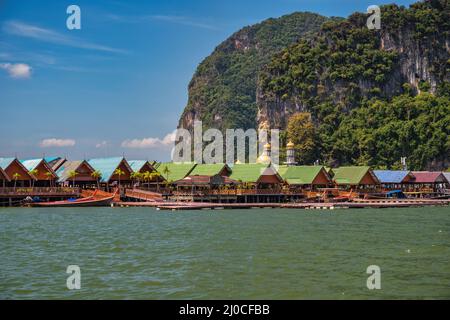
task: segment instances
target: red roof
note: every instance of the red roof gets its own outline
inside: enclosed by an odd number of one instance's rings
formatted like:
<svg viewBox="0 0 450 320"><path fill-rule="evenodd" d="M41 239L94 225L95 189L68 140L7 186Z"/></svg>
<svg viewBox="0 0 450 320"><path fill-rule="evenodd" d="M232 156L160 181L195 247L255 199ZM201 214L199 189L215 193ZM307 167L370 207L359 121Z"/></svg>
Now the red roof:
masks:
<svg viewBox="0 0 450 320"><path fill-rule="evenodd" d="M2 180L11 181L9 177L6 173L1 167L0 170L0 180Z"/></svg>
<svg viewBox="0 0 450 320"><path fill-rule="evenodd" d="M419 172L412 172L415 178L414 182L417 183L436 183L445 182L445 178L441 172L434 172L423 171Z"/></svg>

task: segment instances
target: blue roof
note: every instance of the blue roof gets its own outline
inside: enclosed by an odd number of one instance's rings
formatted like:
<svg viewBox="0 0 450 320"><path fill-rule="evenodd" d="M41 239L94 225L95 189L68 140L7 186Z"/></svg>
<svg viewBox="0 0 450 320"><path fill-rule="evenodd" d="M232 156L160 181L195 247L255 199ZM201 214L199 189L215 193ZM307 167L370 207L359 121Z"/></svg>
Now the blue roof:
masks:
<svg viewBox="0 0 450 320"><path fill-rule="evenodd" d="M35 169L43 160L44 159L30 159L28 160L20 160L20 161L25 168L29 171L31 171Z"/></svg>
<svg viewBox="0 0 450 320"><path fill-rule="evenodd" d="M79 161L67 161L57 170L56 174L57 174L59 178L59 182L64 182L70 179L70 174L72 171L76 171L82 164L86 163L87 167L88 166L90 165L85 161L77 160ZM96 169L91 168L93 172Z"/></svg>
<svg viewBox="0 0 450 320"><path fill-rule="evenodd" d="M53 161L61 159L61 157L45 157L44 160L48 163L52 162Z"/></svg>
<svg viewBox="0 0 450 320"><path fill-rule="evenodd" d="M14 158L0 158L0 168L5 169L16 159Z"/></svg>
<svg viewBox="0 0 450 320"><path fill-rule="evenodd" d="M144 160L129 160L128 162L134 173L135 172L139 172L142 168L148 161Z"/></svg>
<svg viewBox="0 0 450 320"><path fill-rule="evenodd" d="M88 160L88 162L96 171L100 171L102 175L101 182L104 183L110 182L109 181L114 174L114 171L118 168L120 164L124 159L125 158L119 157L115 157L113 158L104 158L92 159Z"/></svg>
<svg viewBox="0 0 450 320"><path fill-rule="evenodd" d="M380 181L382 183L402 183L402 182L410 173L410 171L392 170L374 170L373 172Z"/></svg>

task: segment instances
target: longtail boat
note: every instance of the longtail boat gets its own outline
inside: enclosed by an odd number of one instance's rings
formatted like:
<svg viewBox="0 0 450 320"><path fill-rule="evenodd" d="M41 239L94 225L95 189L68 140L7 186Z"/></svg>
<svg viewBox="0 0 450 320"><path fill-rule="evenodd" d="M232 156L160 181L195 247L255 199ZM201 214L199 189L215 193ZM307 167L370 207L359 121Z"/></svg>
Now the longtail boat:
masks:
<svg viewBox="0 0 450 320"><path fill-rule="evenodd" d="M110 196L101 197L96 199L96 191L95 193L91 196L84 198L72 200L57 201L51 202L42 202L30 203L29 205L33 207L95 207L110 206L115 198L117 192Z"/></svg>

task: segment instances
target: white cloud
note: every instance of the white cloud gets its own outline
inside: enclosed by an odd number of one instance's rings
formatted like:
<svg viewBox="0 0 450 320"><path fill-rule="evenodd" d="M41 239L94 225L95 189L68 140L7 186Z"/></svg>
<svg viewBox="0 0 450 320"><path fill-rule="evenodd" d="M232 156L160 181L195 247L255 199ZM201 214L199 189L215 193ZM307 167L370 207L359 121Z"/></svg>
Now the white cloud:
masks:
<svg viewBox="0 0 450 320"><path fill-rule="evenodd" d="M18 79L29 78L31 77L31 72L32 68L27 64L21 63L14 63L16 64L10 63L0 63L0 68L6 70L10 76L10 77Z"/></svg>
<svg viewBox="0 0 450 320"><path fill-rule="evenodd" d="M125 53L125 50L118 49L89 42L75 37L70 37L52 30L28 24L18 21L8 21L3 24L3 29L6 33L23 37L30 38L41 41L46 42L72 47L101 51L119 53Z"/></svg>
<svg viewBox="0 0 450 320"><path fill-rule="evenodd" d="M76 143L75 140L71 139L59 139L54 138L50 139L45 139L40 142L40 146L44 148L53 147L71 147L75 146Z"/></svg>
<svg viewBox="0 0 450 320"><path fill-rule="evenodd" d="M151 21L156 21L168 23L172 24L176 24L188 26L205 29L214 30L219 30L216 26L206 23L194 18L185 16L167 15L148 15L132 16L128 16L112 14L107 14L105 17L109 20L114 22L125 23L139 23Z"/></svg>
<svg viewBox="0 0 450 320"><path fill-rule="evenodd" d="M175 142L177 130L174 130L173 132L166 135L163 139L163 144L166 145L171 145Z"/></svg>
<svg viewBox="0 0 450 320"><path fill-rule="evenodd" d="M146 149L166 147L173 146L176 136L176 129L175 131L166 135L163 139L149 137L151 138L138 139L126 140L122 142L121 146L125 148L140 149Z"/></svg>
<svg viewBox="0 0 450 320"><path fill-rule="evenodd" d="M96 143L96 148L103 148L108 146L108 145L107 141L103 141L101 142L97 144Z"/></svg>

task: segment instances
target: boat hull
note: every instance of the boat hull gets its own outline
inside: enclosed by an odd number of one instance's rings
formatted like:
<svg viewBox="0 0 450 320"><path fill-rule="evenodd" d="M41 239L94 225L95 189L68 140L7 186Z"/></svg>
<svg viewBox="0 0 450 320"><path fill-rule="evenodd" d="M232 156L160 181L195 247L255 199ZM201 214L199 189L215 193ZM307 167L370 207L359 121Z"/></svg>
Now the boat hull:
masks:
<svg viewBox="0 0 450 320"><path fill-rule="evenodd" d="M49 202L45 203L35 203L29 204L33 207L102 207L109 206L113 203L114 197L107 197L109 198L99 199L90 200L70 201Z"/></svg>

